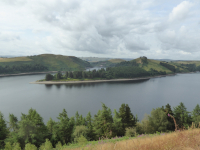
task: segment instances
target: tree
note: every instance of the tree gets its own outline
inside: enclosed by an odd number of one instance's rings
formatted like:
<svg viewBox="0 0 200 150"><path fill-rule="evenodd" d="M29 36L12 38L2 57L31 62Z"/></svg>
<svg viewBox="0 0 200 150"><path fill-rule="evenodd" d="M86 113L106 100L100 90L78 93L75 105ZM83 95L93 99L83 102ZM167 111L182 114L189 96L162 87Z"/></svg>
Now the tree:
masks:
<svg viewBox="0 0 200 150"><path fill-rule="evenodd" d="M168 122L167 117L165 113L166 112L163 112L162 108L155 108L157 109L153 109L151 112L151 116L148 116L149 122L149 124L152 128L152 133L155 133L156 131L161 132L165 132L167 129Z"/></svg>
<svg viewBox="0 0 200 150"><path fill-rule="evenodd" d="M69 79L70 78L73 78L73 73L70 71L68 74Z"/></svg>
<svg viewBox="0 0 200 150"><path fill-rule="evenodd" d="M53 75L49 74L46 74L45 79L47 81L49 81L53 79Z"/></svg>
<svg viewBox="0 0 200 150"><path fill-rule="evenodd" d="M111 108L108 108L103 102L102 105L102 110L99 110L97 114L98 115L95 115L93 123L94 130L98 140L99 137L105 137L103 138L107 137L109 138L113 136L113 122L112 113L110 109Z"/></svg>
<svg viewBox="0 0 200 150"><path fill-rule="evenodd" d="M58 79L62 79L62 74L59 70L57 74L55 74L55 78Z"/></svg>
<svg viewBox="0 0 200 150"><path fill-rule="evenodd" d="M73 132L73 127L74 129L75 122L74 118L70 118L69 120L67 113L65 109L63 109L62 113L59 114L59 117L56 117L59 119L58 126L58 130L60 138L61 139L63 140L61 141L64 145L65 142L66 144L71 141L71 137Z"/></svg>
<svg viewBox="0 0 200 150"><path fill-rule="evenodd" d="M0 148L3 148L4 146L4 141L6 138L9 132L7 128L6 122L2 113L0 111Z"/></svg>
<svg viewBox="0 0 200 150"><path fill-rule="evenodd" d="M17 116L16 118L13 114L9 114L9 129L12 131L16 131L18 128L18 121Z"/></svg>
<svg viewBox="0 0 200 150"><path fill-rule="evenodd" d="M200 120L200 107L198 103L192 112L192 122L193 120L196 125L199 124Z"/></svg>
<svg viewBox="0 0 200 150"><path fill-rule="evenodd" d="M124 132L123 131L123 126L122 119L119 114L116 110L115 108L114 110L114 114L113 121L114 123L113 124L114 130L116 135L121 136L123 136Z"/></svg>
<svg viewBox="0 0 200 150"><path fill-rule="evenodd" d="M75 115L76 120L75 121L75 125L77 126L81 125L80 117L78 111L77 111Z"/></svg>
<svg viewBox="0 0 200 150"><path fill-rule="evenodd" d="M55 146L57 142L61 140L58 135L58 130L57 123L53 120L52 119L51 117L47 123L48 135L49 135L48 139L49 138L53 146Z"/></svg>
<svg viewBox="0 0 200 150"><path fill-rule="evenodd" d="M162 107L163 112L164 111L166 116L167 116L168 123L167 128L167 130L172 131L176 130L175 129L175 127L173 119L170 117L168 117L168 114L172 116L174 116L173 112L170 105L168 103L165 107L165 109L163 105Z"/></svg>
<svg viewBox="0 0 200 150"><path fill-rule="evenodd" d="M93 130L92 121L92 117L90 112L89 112L86 117L86 125L88 129L88 133L87 134L88 136L88 140L91 141L91 140L95 140L95 135Z"/></svg>
<svg viewBox="0 0 200 150"><path fill-rule="evenodd" d="M119 109L119 115L121 119L123 126L123 130L122 130L123 132L123 136L125 133L125 128L133 127L136 126L136 120L134 116L131 112L130 107L129 108L128 104L122 104L120 108Z"/></svg>
<svg viewBox="0 0 200 150"><path fill-rule="evenodd" d="M28 113L26 116L26 114L22 114L21 119L19 122L19 126L18 135L21 142L20 144L23 148L25 145L25 144L30 143L36 145L38 147L44 142L47 135L47 129L43 121L43 119L36 111L36 110L31 108Z"/></svg>
<svg viewBox="0 0 200 150"><path fill-rule="evenodd" d="M65 74L65 79L69 78L68 77L68 73L69 74L67 70Z"/></svg>
<svg viewBox="0 0 200 150"><path fill-rule="evenodd" d="M173 113L174 111L174 117L179 127L179 128L183 128L183 127L187 128L191 123L192 119L191 121L191 116L188 114L191 112L188 112L184 104L181 102L176 108L175 106Z"/></svg>

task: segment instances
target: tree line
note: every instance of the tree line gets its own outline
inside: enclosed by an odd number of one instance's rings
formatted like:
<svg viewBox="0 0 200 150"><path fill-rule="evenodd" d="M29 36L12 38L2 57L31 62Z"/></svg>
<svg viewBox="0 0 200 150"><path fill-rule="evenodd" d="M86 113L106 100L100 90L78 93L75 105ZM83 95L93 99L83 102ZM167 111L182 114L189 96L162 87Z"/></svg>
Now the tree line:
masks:
<svg viewBox="0 0 200 150"><path fill-rule="evenodd" d="M46 139L55 147L57 143L64 144L72 143L76 143L81 137L88 141L98 140L100 138L110 138L118 136L128 136L132 137L138 134L149 134L157 132L165 132L174 131L175 127L174 121L169 115L174 117L179 128L180 129L187 128L192 125L192 121L197 125L200 121L200 107L198 103L192 112L188 112L184 104L182 103L172 109L170 105L163 106L152 110L150 115L146 116L146 118L139 122L138 118L132 114L131 110L128 104L122 104L118 111L114 110L113 115L111 109L107 107L103 102L101 111L100 109L92 118L90 111L85 118L76 111L75 117L68 117L67 112L65 109L57 116L58 121L54 121L53 119L49 119L46 125L45 124L42 117L38 114L36 110L31 108L27 114L22 113L20 122L14 114L9 114L9 122L7 123L3 116L3 115L0 111L0 148L8 147L10 145L20 145L22 149L28 144L32 144L36 147L40 147L44 143Z"/></svg>
<svg viewBox="0 0 200 150"><path fill-rule="evenodd" d="M6 65L7 66L0 66L0 74L4 74L13 73L25 72L44 71L48 70L48 67L45 66L41 64L25 64L23 65L19 65L15 66L17 65L10 66Z"/></svg>
<svg viewBox="0 0 200 150"><path fill-rule="evenodd" d="M166 72L164 71L158 71L154 69L152 69L149 71L147 71L139 67L135 66L121 66L117 67L109 67L105 69L103 68L99 70L87 71L68 71L64 74L63 74L59 71L56 75L46 74L45 79L47 81L55 79L57 80L62 79L86 79L84 78L92 79L96 78L101 79L106 79L125 78L130 78L141 77L159 75L166 75Z"/></svg>

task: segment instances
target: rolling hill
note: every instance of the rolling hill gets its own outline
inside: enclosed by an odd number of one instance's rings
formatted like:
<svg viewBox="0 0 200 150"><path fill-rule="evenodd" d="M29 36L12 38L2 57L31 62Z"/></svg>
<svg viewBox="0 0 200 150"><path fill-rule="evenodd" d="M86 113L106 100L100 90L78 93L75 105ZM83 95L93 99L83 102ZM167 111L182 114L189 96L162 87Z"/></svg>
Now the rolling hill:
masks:
<svg viewBox="0 0 200 150"><path fill-rule="evenodd" d="M124 61L115 65L116 66L138 66L142 68L147 71L151 71L153 69L159 71L164 71L168 74L174 73L191 72L196 71L200 71L200 61L171 61L169 62L156 60L150 59L145 58L147 57L142 57L129 61Z"/></svg>
<svg viewBox="0 0 200 150"><path fill-rule="evenodd" d="M2 73L1 71L2 69L12 71L12 73L28 72L31 70L29 69L23 69L26 68L36 68L34 71L68 71L83 70L86 68L91 67L90 63L73 56L54 55L52 54L43 54L39 55L23 57L7 58L0 58L0 72ZM43 69L38 70L36 66L38 66L38 65ZM4 73L6 73L9 71L5 72L4 70Z"/></svg>

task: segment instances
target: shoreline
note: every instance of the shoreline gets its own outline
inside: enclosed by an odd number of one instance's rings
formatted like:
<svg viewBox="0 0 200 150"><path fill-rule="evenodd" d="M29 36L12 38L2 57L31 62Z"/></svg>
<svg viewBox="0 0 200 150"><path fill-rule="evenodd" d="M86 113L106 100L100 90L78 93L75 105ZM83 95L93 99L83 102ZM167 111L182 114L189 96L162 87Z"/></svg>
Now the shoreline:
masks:
<svg viewBox="0 0 200 150"><path fill-rule="evenodd" d="M152 78L156 78L168 76L174 76L177 74L169 74L167 75L163 75L150 77L136 78L119 79L101 80L94 80L78 81L46 81L36 82L38 81L34 82L30 82L30 84L74 84L89 83L97 83L112 82L116 82L131 81L137 81L148 80Z"/></svg>

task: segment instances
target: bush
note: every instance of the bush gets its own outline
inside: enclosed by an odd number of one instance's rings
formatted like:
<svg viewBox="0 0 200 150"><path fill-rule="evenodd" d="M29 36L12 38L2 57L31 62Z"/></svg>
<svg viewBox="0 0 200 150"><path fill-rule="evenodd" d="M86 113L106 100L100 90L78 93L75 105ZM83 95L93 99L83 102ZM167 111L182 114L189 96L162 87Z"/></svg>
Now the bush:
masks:
<svg viewBox="0 0 200 150"><path fill-rule="evenodd" d="M86 137L87 137L87 134L88 130L86 126L82 125L78 126L76 126L76 127L73 134L74 138L74 141L77 142L78 142L79 137L83 136Z"/></svg>
<svg viewBox="0 0 200 150"><path fill-rule="evenodd" d="M56 150L61 150L62 149L62 145L60 141L56 144Z"/></svg>
<svg viewBox="0 0 200 150"><path fill-rule="evenodd" d="M126 131L125 132L125 136L130 137L135 137L136 135L136 128L132 128L130 127L125 129Z"/></svg>
<svg viewBox="0 0 200 150"><path fill-rule="evenodd" d="M13 145L13 149L11 150L21 150L20 144L18 143L14 143Z"/></svg>
<svg viewBox="0 0 200 150"><path fill-rule="evenodd" d="M53 147L50 141L48 140L50 139L46 139L46 142L41 145L39 149L40 150L49 150L53 149Z"/></svg>
<svg viewBox="0 0 200 150"><path fill-rule="evenodd" d="M77 139L77 142L81 145L83 145L88 142L86 138L82 135Z"/></svg>
<svg viewBox="0 0 200 150"><path fill-rule="evenodd" d="M6 142L5 145L5 146L4 150L12 150L12 146L10 142Z"/></svg>
<svg viewBox="0 0 200 150"><path fill-rule="evenodd" d="M37 150L37 147L34 145L30 143L27 143L25 146L25 150Z"/></svg>

